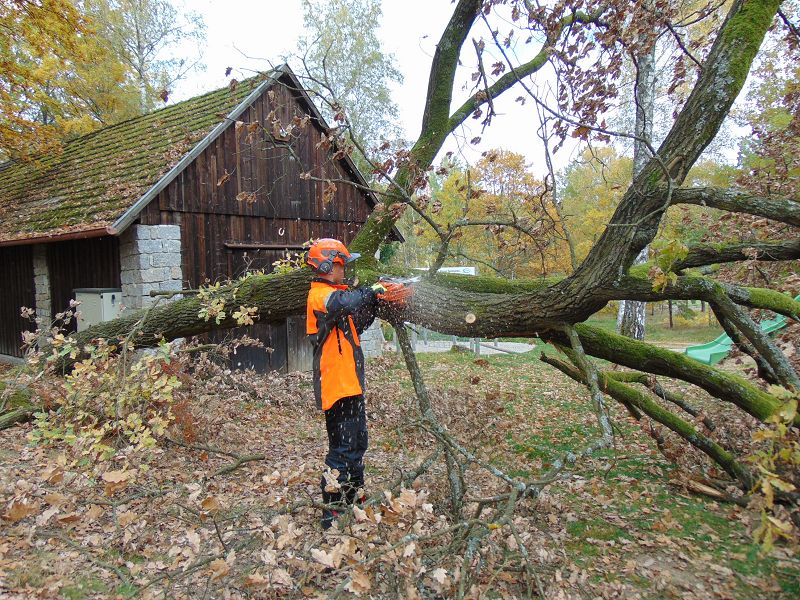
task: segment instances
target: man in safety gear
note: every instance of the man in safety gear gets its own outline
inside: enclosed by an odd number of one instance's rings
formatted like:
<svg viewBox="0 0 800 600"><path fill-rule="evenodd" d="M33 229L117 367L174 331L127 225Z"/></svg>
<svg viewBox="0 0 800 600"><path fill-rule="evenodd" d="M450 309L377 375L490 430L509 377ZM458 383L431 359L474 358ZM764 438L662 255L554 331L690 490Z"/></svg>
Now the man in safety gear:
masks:
<svg viewBox="0 0 800 600"><path fill-rule="evenodd" d="M325 238L312 243L305 260L316 273L309 290L307 306L307 332L314 348L313 359L314 392L317 405L325 414L329 449L324 462L331 472L326 471L321 482L323 501L328 507L323 513L322 526L327 530L338 516L337 508L354 503L358 490L364 486L363 457L368 445L368 438L364 394L364 358L358 335L374 322L376 306L388 289L396 293L384 301L397 302L396 284L365 286L351 289L343 283L345 265L359 258L359 253L350 253L341 241ZM402 293L398 295L403 303L406 297ZM338 476L332 477L333 470L338 471Z"/></svg>

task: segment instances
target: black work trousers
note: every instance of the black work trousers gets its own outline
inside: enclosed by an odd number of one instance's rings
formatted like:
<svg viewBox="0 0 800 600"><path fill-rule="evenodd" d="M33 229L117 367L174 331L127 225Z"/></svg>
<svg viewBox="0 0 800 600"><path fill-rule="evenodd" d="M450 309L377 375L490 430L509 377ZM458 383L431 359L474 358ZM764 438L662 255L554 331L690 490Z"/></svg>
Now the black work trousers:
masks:
<svg viewBox="0 0 800 600"><path fill-rule="evenodd" d="M339 470L338 481L342 488L341 493L325 492L325 478L322 479L323 500L327 503L344 501L352 503L358 488L364 486L364 469L363 458L368 446L368 439L365 402L363 395L341 398L330 408L325 413L329 449L324 462L329 468Z"/></svg>

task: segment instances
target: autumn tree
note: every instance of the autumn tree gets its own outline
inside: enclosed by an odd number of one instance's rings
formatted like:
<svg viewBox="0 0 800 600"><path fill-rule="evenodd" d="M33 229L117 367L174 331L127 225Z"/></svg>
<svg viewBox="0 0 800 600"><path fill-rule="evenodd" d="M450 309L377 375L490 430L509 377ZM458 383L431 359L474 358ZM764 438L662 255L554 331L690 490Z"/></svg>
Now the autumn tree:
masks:
<svg viewBox="0 0 800 600"><path fill-rule="evenodd" d="M623 195L631 176L632 159L619 155L612 146L593 150L586 149L580 157L568 165L563 174L562 191L562 210L564 218L572 233L577 257L582 261L602 234Z"/></svg>
<svg viewBox="0 0 800 600"><path fill-rule="evenodd" d="M61 80L71 71L73 61L80 62L90 60L84 38L90 30L88 21L71 0L55 0L43 2L30 2L26 0L17 0L0 4L0 27L4 33L0 37L0 54L4 65L0 76L0 158L33 156L56 146L60 134L56 122L62 115L62 103L52 92L54 79Z"/></svg>
<svg viewBox="0 0 800 600"><path fill-rule="evenodd" d="M373 157L384 140L395 141L403 134L398 124L398 110L391 93L390 84L401 84L404 78L394 64L393 55L383 53L377 32L382 14L381 3L377 0L302 0L305 33L300 39L298 46L298 58L304 67L308 89L316 94L325 115L332 122L346 126L362 150ZM354 155L357 164L368 175L371 169L361 157L360 149Z"/></svg>
<svg viewBox="0 0 800 600"><path fill-rule="evenodd" d="M93 0L87 3L87 10L114 57L128 68L131 80L137 87L139 94L139 112L151 111L159 102L166 102L176 83L201 66L201 46L205 39L205 24L200 14L167 0ZM194 50L186 50L194 45Z"/></svg>
<svg viewBox="0 0 800 600"><path fill-rule="evenodd" d="M167 100L170 87L198 64L196 60L173 56L177 46L188 41L198 42L204 38L204 26L199 16L189 11L179 15L174 6L167 1L111 0L89 0L79 3L69 0L38 2L19 0L0 6L0 18L4 31L0 46L7 67L0 76L2 87L0 101L0 152L3 157L29 157L55 150L61 141L140 114Z"/></svg>
<svg viewBox="0 0 800 600"><path fill-rule="evenodd" d="M413 245L421 250L424 256L422 264L433 265L440 259L442 265L477 266L482 273L513 278L543 275L553 271L565 272L564 265L559 264L557 221L549 189L533 175L523 155L506 150L494 149L486 151L474 166L452 166L452 159L448 158L428 177L430 193L420 195L418 202L426 203L432 220L438 227L432 228L415 213L408 213L401 221L411 225L403 230L407 238L414 237ZM443 238L447 240L446 247L442 247Z"/></svg>

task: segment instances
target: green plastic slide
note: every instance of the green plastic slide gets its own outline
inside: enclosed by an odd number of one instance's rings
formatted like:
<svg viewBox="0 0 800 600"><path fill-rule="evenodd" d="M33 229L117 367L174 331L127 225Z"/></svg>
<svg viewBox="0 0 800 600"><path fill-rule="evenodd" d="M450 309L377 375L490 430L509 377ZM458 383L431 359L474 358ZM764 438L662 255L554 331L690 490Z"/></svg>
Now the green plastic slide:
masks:
<svg viewBox="0 0 800 600"><path fill-rule="evenodd" d="M691 358L708 365L714 365L727 356L730 351L733 344L732 341L727 334L723 334L712 341L705 344L692 346L685 349L685 353ZM774 318L760 322L761 330L766 333L772 333L786 326L787 319L784 315L778 315ZM800 302L800 294L794 299Z"/></svg>

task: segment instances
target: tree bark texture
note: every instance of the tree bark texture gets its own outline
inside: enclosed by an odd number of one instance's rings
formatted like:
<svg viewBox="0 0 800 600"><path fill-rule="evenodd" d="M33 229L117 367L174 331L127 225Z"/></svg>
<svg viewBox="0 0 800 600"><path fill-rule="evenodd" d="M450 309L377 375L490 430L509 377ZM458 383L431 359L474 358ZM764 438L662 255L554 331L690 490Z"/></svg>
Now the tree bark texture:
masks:
<svg viewBox="0 0 800 600"><path fill-rule="evenodd" d="M636 62L636 79L634 96L635 108L635 133L633 161L633 178L640 174L645 167L650 157L649 146L653 138L653 124L656 72L656 45L654 40L652 45L638 56ZM618 308L617 331L621 334L639 340L644 340L646 323L646 305L642 302L621 300ZM632 264L642 264L647 262L649 255L649 247L645 245Z"/></svg>

